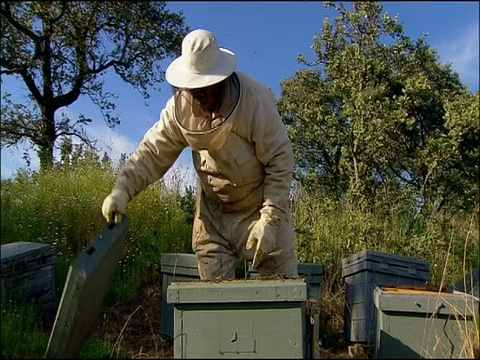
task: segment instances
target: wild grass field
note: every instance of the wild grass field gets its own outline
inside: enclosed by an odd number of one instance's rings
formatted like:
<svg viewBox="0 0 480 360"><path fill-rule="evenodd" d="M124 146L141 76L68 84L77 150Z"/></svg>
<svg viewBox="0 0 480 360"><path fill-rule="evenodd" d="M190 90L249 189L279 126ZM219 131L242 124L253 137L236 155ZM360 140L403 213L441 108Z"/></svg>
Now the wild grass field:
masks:
<svg viewBox="0 0 480 360"><path fill-rule="evenodd" d="M479 232L478 211L471 213L438 214L434 217L419 216L407 204L400 201L385 207L367 210L322 198L321 194L298 190L291 203L299 261L323 264L326 277L321 290L322 298L323 346L327 356L367 357L369 355L349 355L344 348L339 347L343 321L344 299L344 283L342 277L342 259L363 249L376 250L430 261L430 285L438 288L451 286L479 264ZM190 245L194 189L183 186L182 181L187 175L179 174L176 178L179 182L172 187L159 182L144 191L128 205L129 228L121 261L105 298L104 311L97 327L79 354L79 358L148 358L171 357L171 340L161 337L158 333L160 254L167 252L192 253ZM86 162L67 170L61 168L32 174L20 172L12 180L2 181L1 194L1 244L19 241L27 241L51 244L53 253L56 258L55 271L56 297L60 300L69 264L89 242L93 240L106 223L100 212L102 202L114 183L115 171L98 163ZM2 358L40 358L44 356L50 329L44 327L37 307L33 304L20 305L2 300L1 340ZM467 345L466 354L473 354L474 344Z"/></svg>

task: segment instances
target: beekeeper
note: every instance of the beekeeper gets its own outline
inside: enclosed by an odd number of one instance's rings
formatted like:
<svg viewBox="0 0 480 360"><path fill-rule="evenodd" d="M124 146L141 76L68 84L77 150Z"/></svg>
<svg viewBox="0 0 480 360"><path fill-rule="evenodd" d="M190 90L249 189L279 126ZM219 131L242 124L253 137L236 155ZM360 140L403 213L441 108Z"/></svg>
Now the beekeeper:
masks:
<svg viewBox="0 0 480 360"><path fill-rule="evenodd" d="M165 78L175 91L161 112L160 119L147 132L134 153L126 162L117 176L115 185L103 203L102 212L107 221L119 223L128 202L149 185L160 179L174 163L184 148L190 146L192 150L193 165L199 177L192 237L192 247L197 257L200 278L209 280L234 278L238 257L253 261L252 266L261 275L283 274L288 277L297 277L297 259L294 247L294 238L289 205L289 196L293 167L293 151L286 129L280 118L273 93L250 75L236 71L236 57L234 53L219 46L215 35L210 31L198 29L187 34L182 43L182 54L168 66Z"/></svg>

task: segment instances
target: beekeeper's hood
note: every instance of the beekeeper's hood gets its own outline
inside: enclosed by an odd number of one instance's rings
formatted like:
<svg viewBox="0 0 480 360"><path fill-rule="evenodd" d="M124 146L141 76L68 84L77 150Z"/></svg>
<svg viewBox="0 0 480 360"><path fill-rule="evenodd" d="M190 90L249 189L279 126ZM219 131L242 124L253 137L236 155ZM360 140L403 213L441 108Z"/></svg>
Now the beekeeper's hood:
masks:
<svg viewBox="0 0 480 360"><path fill-rule="evenodd" d="M236 55L228 49L220 48L213 33L202 29L198 29L187 34L182 43L182 55L170 64L166 72L166 78L170 85L177 89L175 96L175 119L193 150L208 149L219 149L226 139L232 127L231 118L240 97L240 85L238 79L235 75L231 76L234 72L236 67ZM206 116L198 104L187 91L181 89L195 89L207 87L218 83L229 78L225 85L220 113L221 118L213 120Z"/></svg>

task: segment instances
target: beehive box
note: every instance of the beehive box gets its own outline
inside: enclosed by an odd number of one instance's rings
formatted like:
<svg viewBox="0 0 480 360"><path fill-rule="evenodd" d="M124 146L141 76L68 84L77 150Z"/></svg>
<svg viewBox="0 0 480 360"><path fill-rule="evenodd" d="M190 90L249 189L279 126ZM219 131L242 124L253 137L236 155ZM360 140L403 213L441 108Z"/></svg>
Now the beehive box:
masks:
<svg viewBox="0 0 480 360"><path fill-rule="evenodd" d="M167 299L174 307L174 358L302 358L306 356L305 333L305 317L306 283L304 279L293 279L265 280L244 279L214 282L206 281L187 281L173 282L168 288Z"/></svg>
<svg viewBox="0 0 480 360"><path fill-rule="evenodd" d="M176 253L162 253L160 260L162 279L161 307L160 328L160 334L172 337L173 335L174 312L173 305L167 302L167 288L173 281L186 280L194 280L199 279L199 274L196 254Z"/></svg>
<svg viewBox="0 0 480 360"><path fill-rule="evenodd" d="M473 342L478 340L478 332L475 328L474 319L479 317L479 303L478 299L469 294L426 291L415 289L403 289L383 287L375 287L374 292L374 302L377 314L376 331L374 351L374 358L473 358Z"/></svg>
<svg viewBox="0 0 480 360"><path fill-rule="evenodd" d="M122 257L123 244L127 233L128 218L124 215L122 221L119 225L106 224L100 234L82 250L69 267L60 302L45 354L45 358L75 358L89 336L97 321L101 311L105 295L115 272Z"/></svg>
<svg viewBox="0 0 480 360"><path fill-rule="evenodd" d="M325 277L325 273L323 265L314 263L308 263L300 262L297 267L299 276L305 279L307 283L307 298L310 299L310 298L319 299L321 294L320 289L324 281ZM247 278L256 279L261 278L257 271L253 269L250 262L248 266L247 274Z"/></svg>
<svg viewBox="0 0 480 360"><path fill-rule="evenodd" d="M373 297L373 290L377 285L425 285L429 278L429 262L412 258L369 250L364 250L342 260L342 276L345 282L344 337L346 341L362 343L372 345L374 340L376 319Z"/></svg>
<svg viewBox="0 0 480 360"><path fill-rule="evenodd" d="M22 301L37 300L41 305L46 316L54 316L56 306L55 297L55 279L54 268L55 258L52 253L51 245L42 243L28 242L21 241L1 245L1 298L2 302L11 300L16 301Z"/></svg>

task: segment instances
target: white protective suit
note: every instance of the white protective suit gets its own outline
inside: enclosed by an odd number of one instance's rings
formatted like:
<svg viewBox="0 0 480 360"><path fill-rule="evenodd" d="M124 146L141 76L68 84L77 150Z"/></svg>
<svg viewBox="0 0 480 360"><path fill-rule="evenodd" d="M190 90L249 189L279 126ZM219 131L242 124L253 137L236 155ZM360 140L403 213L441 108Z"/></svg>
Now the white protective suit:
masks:
<svg viewBox="0 0 480 360"><path fill-rule="evenodd" d="M252 260L256 248L246 249L247 239L252 232L259 231L262 237L263 226L254 227L260 220L272 225L269 231L273 231L276 244L268 244L274 255L265 257L259 264L255 264L260 275L281 274L297 278L297 259L294 248L294 238L289 207L289 196L293 167L293 151L286 129L279 116L274 95L270 90L249 75L235 72L229 79L220 111L223 119L212 121L202 116L202 111L187 92L181 91L172 96L161 113L160 120L149 129L133 155L127 160L118 176L113 191L126 191L131 199L150 184L161 178L172 165L185 147L190 146L192 150L193 163L199 177L192 241L192 247L197 256L200 278L206 279L234 278L237 258Z"/></svg>

